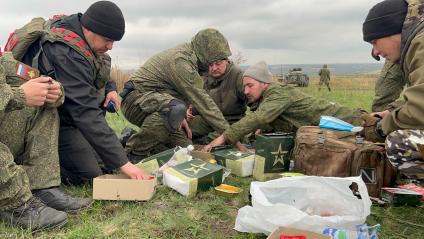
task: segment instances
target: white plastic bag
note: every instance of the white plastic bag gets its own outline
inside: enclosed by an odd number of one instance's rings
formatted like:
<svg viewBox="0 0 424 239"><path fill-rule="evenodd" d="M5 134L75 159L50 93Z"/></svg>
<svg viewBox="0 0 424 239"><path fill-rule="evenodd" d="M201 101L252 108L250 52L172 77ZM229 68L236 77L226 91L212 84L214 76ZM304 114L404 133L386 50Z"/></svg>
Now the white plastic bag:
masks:
<svg viewBox="0 0 424 239"><path fill-rule="evenodd" d="M370 213L371 202L369 198L366 186L360 177L352 177L344 178L332 177L303 176L299 177L287 177L265 182L252 182L250 190L252 197L252 206L246 206L239 209L235 225L235 229L240 232L263 233L267 235L274 231L278 226L292 227L320 233L326 228L342 228L354 230L356 225L364 223L367 217ZM363 199L358 199L353 193L349 187L354 181L358 186L358 191Z"/></svg>

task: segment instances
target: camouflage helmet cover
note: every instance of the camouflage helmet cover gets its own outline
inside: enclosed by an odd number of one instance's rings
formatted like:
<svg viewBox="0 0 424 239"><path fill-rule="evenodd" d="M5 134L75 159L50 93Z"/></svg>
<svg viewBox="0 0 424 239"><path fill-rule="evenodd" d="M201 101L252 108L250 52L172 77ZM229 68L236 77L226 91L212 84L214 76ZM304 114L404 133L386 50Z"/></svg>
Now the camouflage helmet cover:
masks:
<svg viewBox="0 0 424 239"><path fill-rule="evenodd" d="M324 63L323 68L327 68L327 64L325 64Z"/></svg>
<svg viewBox="0 0 424 239"><path fill-rule="evenodd" d="M191 42L196 55L199 60L203 65L207 66L215 61L225 59L231 56L231 51L228 43L226 39L217 29L205 29L198 32L193 38Z"/></svg>

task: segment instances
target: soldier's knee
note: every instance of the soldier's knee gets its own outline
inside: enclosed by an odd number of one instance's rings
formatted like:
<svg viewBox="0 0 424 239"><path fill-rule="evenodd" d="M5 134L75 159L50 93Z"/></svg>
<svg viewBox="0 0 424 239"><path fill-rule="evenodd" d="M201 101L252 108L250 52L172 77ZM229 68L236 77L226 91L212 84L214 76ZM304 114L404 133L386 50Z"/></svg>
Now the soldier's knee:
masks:
<svg viewBox="0 0 424 239"><path fill-rule="evenodd" d="M180 128L181 124L185 118L187 109L187 107L184 101L178 99L174 99L169 102L169 103L166 108L161 111L160 114L168 131L173 132L175 132Z"/></svg>

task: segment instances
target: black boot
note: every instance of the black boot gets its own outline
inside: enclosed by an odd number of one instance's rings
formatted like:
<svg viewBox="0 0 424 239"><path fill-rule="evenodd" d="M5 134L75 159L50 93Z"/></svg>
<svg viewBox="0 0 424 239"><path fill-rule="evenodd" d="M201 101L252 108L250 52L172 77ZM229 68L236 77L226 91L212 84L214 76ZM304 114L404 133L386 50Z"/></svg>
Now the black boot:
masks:
<svg viewBox="0 0 424 239"><path fill-rule="evenodd" d="M19 207L12 209L8 210L0 211L0 219L9 224L19 226L25 229L31 229L32 231L45 229L50 228L54 228L63 226L67 221L67 215L65 212L59 211L47 206L43 203L36 197L33 197L25 203Z"/></svg>
<svg viewBox="0 0 424 239"><path fill-rule="evenodd" d="M48 206L60 211L64 211L75 212L82 210L89 207L92 201L91 199L81 198L75 198L67 195L56 187L52 188L36 190L33 190L33 195L38 198L44 203Z"/></svg>

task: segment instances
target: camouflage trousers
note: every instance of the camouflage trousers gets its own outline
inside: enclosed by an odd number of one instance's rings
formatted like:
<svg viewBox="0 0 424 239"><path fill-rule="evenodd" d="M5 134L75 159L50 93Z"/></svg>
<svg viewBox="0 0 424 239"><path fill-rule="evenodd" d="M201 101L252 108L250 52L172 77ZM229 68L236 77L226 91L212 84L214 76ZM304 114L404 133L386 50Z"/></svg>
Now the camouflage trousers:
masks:
<svg viewBox="0 0 424 239"><path fill-rule="evenodd" d="M318 90L320 90L322 85L325 84L330 92L331 90L330 85L330 81L328 80L321 80L320 79L319 84Z"/></svg>
<svg viewBox="0 0 424 239"><path fill-rule="evenodd" d="M3 115L2 121L0 123L0 209L8 209L17 207L24 203L32 196L30 190L48 188L60 185L60 174L58 152L58 136L59 120L56 108L43 108L25 107L24 109L10 112Z"/></svg>
<svg viewBox="0 0 424 239"><path fill-rule="evenodd" d="M386 139L386 153L388 158L393 165L396 166L400 173L407 177L409 179L418 180L422 182L424 179L424 161L422 153L424 153L424 147L420 153L419 145L424 145L424 130L397 130L388 135Z"/></svg>
<svg viewBox="0 0 424 239"><path fill-rule="evenodd" d="M154 92L141 93L137 91L134 91L127 95L122 102L122 110L126 118L132 123L139 127L140 127L139 131L131 136L128 140L126 146L127 152L144 157L147 157L173 147L178 146L186 147L187 145L191 144L191 140L188 139L184 131L170 132L165 126L164 120L159 112L167 107L168 103L175 98L169 94Z"/></svg>

